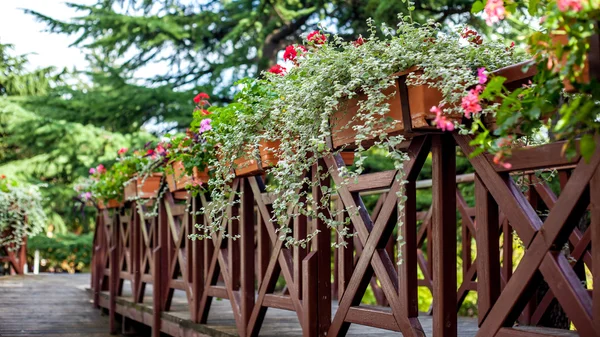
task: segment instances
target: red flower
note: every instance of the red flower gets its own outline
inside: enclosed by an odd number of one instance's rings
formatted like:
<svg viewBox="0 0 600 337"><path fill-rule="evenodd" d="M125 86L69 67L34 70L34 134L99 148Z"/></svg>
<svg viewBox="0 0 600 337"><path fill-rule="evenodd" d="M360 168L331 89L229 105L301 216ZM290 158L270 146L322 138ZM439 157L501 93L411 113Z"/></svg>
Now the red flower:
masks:
<svg viewBox="0 0 600 337"><path fill-rule="evenodd" d="M478 33L478 32L470 28L465 28L461 35L461 37L467 40L472 43L479 45L483 44L483 40L482 38Z"/></svg>
<svg viewBox="0 0 600 337"><path fill-rule="evenodd" d="M193 101L197 104L199 104L202 100L206 100L210 98L209 95L203 92L200 93L194 97Z"/></svg>
<svg viewBox="0 0 600 337"><path fill-rule="evenodd" d="M100 174L102 174L106 172L106 170L104 166L105 165L100 164L96 167L96 171Z"/></svg>
<svg viewBox="0 0 600 337"><path fill-rule="evenodd" d="M3 173L1 176L0 174L0 179L5 179L6 177Z"/></svg>
<svg viewBox="0 0 600 337"><path fill-rule="evenodd" d="M276 64L277 65L273 65L268 71L271 73L277 74L282 76L285 75L286 71L286 68L285 68L280 65Z"/></svg>
<svg viewBox="0 0 600 337"><path fill-rule="evenodd" d="M208 110L204 109L201 109L201 113L204 115L209 115L211 114Z"/></svg>
<svg viewBox="0 0 600 337"><path fill-rule="evenodd" d="M286 48L283 57L284 60L295 61L298 55L298 49L299 49L304 52L308 51L307 50L306 47L302 46L303 45L297 46L291 45L287 47Z"/></svg>
<svg viewBox="0 0 600 337"><path fill-rule="evenodd" d="M314 43L318 45L322 45L323 44L327 41L327 37L319 31L314 31L307 36L307 40Z"/></svg>
<svg viewBox="0 0 600 337"><path fill-rule="evenodd" d="M146 156L150 156L152 159L156 158L156 154L154 150L155 149L148 149L146 153Z"/></svg>
<svg viewBox="0 0 600 337"><path fill-rule="evenodd" d="M364 44L365 41L364 40L362 36L358 36L360 37L355 41L353 43L354 46L357 47L358 47Z"/></svg>

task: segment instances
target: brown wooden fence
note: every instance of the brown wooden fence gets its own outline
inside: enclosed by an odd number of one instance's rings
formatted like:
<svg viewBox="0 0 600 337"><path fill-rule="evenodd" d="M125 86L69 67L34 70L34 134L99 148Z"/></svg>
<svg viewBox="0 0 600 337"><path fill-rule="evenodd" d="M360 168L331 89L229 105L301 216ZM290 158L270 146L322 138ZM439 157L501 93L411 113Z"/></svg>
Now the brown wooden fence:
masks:
<svg viewBox="0 0 600 337"><path fill-rule="evenodd" d="M297 217L289 224L295 236L301 239L314 230L321 230L307 248L287 247L277 238L276 225L271 222L273 196L266 192L261 176L239 177L232 183L239 199L226 211L236 219L223 224L231 234L241 234L237 241L215 233L211 240L191 241L186 236L196 231L194 223L209 224L208 217L192 215L209 202L204 195L185 200L180 193L166 192L159 202L159 217L147 218L143 215L152 202L144 205L133 202L120 209L100 211L95 234L92 284L95 305L101 305L100 294L107 291L112 333L116 331L116 304L126 280L131 285L134 302L142 303L148 285L152 285L152 320L142 315L138 320L152 326L156 336L165 322L160 313L171 311L174 290L185 291L191 321L206 324L213 299L221 298L230 300L237 332L241 336L257 336L261 330L268 307L294 311L305 336L344 336L352 323L400 332L405 336L425 336L422 315L433 315L432 336L457 337L457 312L469 291L478 292L478 336L562 336L565 332L526 328L538 324L550 308L558 305L581 336L600 336L600 287L589 288L600 283L600 148L588 162L580 157L568 159L561 156L561 143L514 151L509 169L494 164L490 157L483 155L470 158L475 174L456 177L455 164L457 149L468 156L473 150L469 137L447 133L413 137L406 147L411 159L405 166L405 185L398 182L393 171L361 175L355 184L343 185L337 169L345 162L338 156L325 158L318 164L331 172L331 179L342 188L331 205L311 205L315 207L350 207L359 211L348 215L355 236L347 242L347 248L333 249L331 243L334 238L322 220ZM417 212L416 189L423 186L432 186L432 206L427 212ZM535 177L535 170L557 169L561 189L554 192L546 182ZM430 313L418 313L418 286L427 287L434 297ZM475 186L475 207L469 206L457 187L457 183L473 181ZM417 177L429 153L432 157L433 178L427 182L417 182ZM398 226L397 193L402 188L407 197L402 226ZM363 197L368 194L379 194L379 201L370 213L364 205ZM368 286L373 290L378 306L360 305ZM524 248L524 255L513 265L513 242L517 238ZM462 284L457 283L457 250L460 243L462 254ZM307 175L316 180L319 167L315 166ZM527 189L516 183L517 178L529 180ZM314 200L319 200L320 188L311 190ZM186 212L186 203L191 203L191 212ZM396 241L397 233L402 236L401 244Z"/></svg>

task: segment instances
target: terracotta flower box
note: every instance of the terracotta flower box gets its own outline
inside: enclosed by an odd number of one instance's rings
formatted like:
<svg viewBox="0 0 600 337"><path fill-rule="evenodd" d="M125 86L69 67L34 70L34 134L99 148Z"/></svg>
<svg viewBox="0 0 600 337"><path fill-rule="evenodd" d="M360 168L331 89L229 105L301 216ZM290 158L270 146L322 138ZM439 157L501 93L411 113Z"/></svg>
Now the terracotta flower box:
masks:
<svg viewBox="0 0 600 337"><path fill-rule="evenodd" d="M516 90L524 85L528 85L529 83L537 73L537 69L533 61L526 61L519 63L496 70L491 73L489 77L501 76L505 78L504 86L510 91ZM485 126L491 130L495 130L497 128L495 116L485 115L482 119ZM519 129L514 132L520 133ZM501 104L501 101L496 102Z"/></svg>
<svg viewBox="0 0 600 337"><path fill-rule="evenodd" d="M123 204L117 200L115 199L110 199L106 202L99 200L97 201L97 205L98 209L109 209L118 208L122 207Z"/></svg>
<svg viewBox="0 0 600 337"><path fill-rule="evenodd" d="M340 153L343 160L347 167L353 165L355 157L355 152L351 151L346 151Z"/></svg>
<svg viewBox="0 0 600 337"><path fill-rule="evenodd" d="M425 84L416 86L407 86L408 97L401 97L399 80L394 85L382 91L389 98L383 102L389 105L390 111L385 117L398 122L393 126L384 130L389 134L394 135L402 134L405 130L406 124L403 117L402 104L402 100L408 100L408 105L410 112L412 129L427 129L431 126L430 121L435 119L435 113L430 112L431 106L437 106L444 97L440 91ZM360 94L346 101L346 103L331 117L332 139L333 147L336 148L346 145L353 146L357 132L352 128L362 124L358 120L350 123L352 119L358 112L360 102L367 99L366 94ZM410 73L422 74L421 70L411 69L393 74L392 77L399 78Z"/></svg>
<svg viewBox="0 0 600 337"><path fill-rule="evenodd" d="M575 81L580 84L586 84L590 83L590 67L589 60L591 55L588 54L583 67L581 75ZM568 36L565 34L551 34L551 37L553 44L566 46L568 43ZM571 93L578 92L573 85L566 77L563 81L563 85L566 92ZM568 56L569 56L567 51L559 62L560 63L559 68L562 68L566 66ZM590 39L598 40L599 39L598 35L593 35ZM594 48L593 43L591 48Z"/></svg>
<svg viewBox="0 0 600 337"><path fill-rule="evenodd" d="M193 169L193 177L186 174L184 168L182 161L178 161L171 164L173 172L169 174L166 174L166 178L169 189L172 192L180 191L185 190L186 186L191 185L194 180L204 183L207 183L209 178L208 169L200 171L195 167Z"/></svg>
<svg viewBox="0 0 600 337"><path fill-rule="evenodd" d="M133 179L130 183L125 186L124 192L126 200L138 198L149 199L157 197L161 182L163 174L161 173L154 173L146 177L138 177Z"/></svg>
<svg viewBox="0 0 600 337"><path fill-rule="evenodd" d="M280 145L280 141L276 140L277 141L260 141L259 146L260 160L253 158L251 153L247 153L247 155L239 158L234 161L236 176L247 176L261 174L265 171L264 170L277 164L278 160L277 151Z"/></svg>

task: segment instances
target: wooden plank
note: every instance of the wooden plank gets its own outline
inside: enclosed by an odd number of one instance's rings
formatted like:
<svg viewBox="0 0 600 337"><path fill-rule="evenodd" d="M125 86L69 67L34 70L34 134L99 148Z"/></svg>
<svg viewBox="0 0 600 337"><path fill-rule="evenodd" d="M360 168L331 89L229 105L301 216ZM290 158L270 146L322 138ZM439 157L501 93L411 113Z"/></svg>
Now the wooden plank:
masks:
<svg viewBox="0 0 600 337"><path fill-rule="evenodd" d="M264 307L275 308L291 311L295 311L293 304L289 296L273 294L265 294L262 304Z"/></svg>
<svg viewBox="0 0 600 337"><path fill-rule="evenodd" d="M432 257L433 265L433 296L435 300L433 304L433 331L436 336L457 337L456 288L457 281L456 260L456 190L455 179L456 173L455 154L456 150L455 143L450 135L433 135L432 146L432 177L433 181L432 192L433 217L432 221L433 239L432 243L434 250Z"/></svg>
<svg viewBox="0 0 600 337"><path fill-rule="evenodd" d="M477 215L477 234L476 232L477 245L478 303L478 317L479 323L483 322L489 311L494 304L500 293L500 260L498 242L499 242L498 219L499 221L498 206L479 177L480 176L476 176L475 183L475 191Z"/></svg>
<svg viewBox="0 0 600 337"><path fill-rule="evenodd" d="M388 330L402 332L394 319L393 314L389 311L378 310L377 308L357 307L351 307L346 318L350 322L373 327L382 328Z"/></svg>
<svg viewBox="0 0 600 337"><path fill-rule="evenodd" d="M568 159L563 155L563 148L566 142L553 142L553 143L527 148L514 149L508 162L512 165L509 169L503 166L494 164L494 169L498 172L507 172L524 171L551 168L558 168L562 166L570 166L579 162L582 156L578 155L572 158ZM485 154L485 157L492 163L493 155L489 154ZM575 145L578 149L578 140Z"/></svg>
<svg viewBox="0 0 600 337"><path fill-rule="evenodd" d="M385 172L370 173L361 175L358 177L356 182L352 181L347 185L350 192L355 192L359 191L364 192L373 190L388 189L391 185L396 175L396 171L383 171Z"/></svg>

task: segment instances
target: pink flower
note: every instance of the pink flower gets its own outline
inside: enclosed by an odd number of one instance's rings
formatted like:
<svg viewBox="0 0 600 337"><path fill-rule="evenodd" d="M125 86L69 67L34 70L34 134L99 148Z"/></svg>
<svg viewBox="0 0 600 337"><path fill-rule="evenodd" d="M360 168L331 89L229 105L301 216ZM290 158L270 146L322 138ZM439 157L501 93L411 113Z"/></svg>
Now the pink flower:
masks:
<svg viewBox="0 0 600 337"><path fill-rule="evenodd" d="M284 76L286 72L286 68L285 68L280 65L276 64L277 65L273 65L268 71L268 72L281 75L282 76Z"/></svg>
<svg viewBox="0 0 600 337"><path fill-rule="evenodd" d="M80 198L84 200L82 201L87 201L91 199L92 195L91 192L86 192L81 194L80 193Z"/></svg>
<svg viewBox="0 0 600 337"><path fill-rule="evenodd" d="M211 121L211 119L207 118L205 119L203 119L200 124L199 133L201 134L207 131L212 130Z"/></svg>
<svg viewBox="0 0 600 337"><path fill-rule="evenodd" d="M128 148L124 147L118 150L118 154L121 155L126 154L124 153L128 152Z"/></svg>
<svg viewBox="0 0 600 337"><path fill-rule="evenodd" d="M478 68L478 74L479 84L484 84L487 82L488 78L486 74L485 73L486 70L483 66L482 68Z"/></svg>
<svg viewBox="0 0 600 337"><path fill-rule="evenodd" d="M197 104L204 100L208 100L210 98L209 95L203 92L200 93L194 97L193 101Z"/></svg>
<svg viewBox="0 0 600 337"><path fill-rule="evenodd" d="M92 168L89 169L89 173L90 175L94 175L96 173L96 169L92 167Z"/></svg>
<svg viewBox="0 0 600 337"><path fill-rule="evenodd" d="M563 12L570 10L575 11L573 12L578 12L582 9L582 5L580 0L558 0L557 3L559 9Z"/></svg>
<svg viewBox="0 0 600 337"><path fill-rule="evenodd" d="M495 23L500 21L500 20L504 19L506 12L504 5L503 0L488 0L486 5L484 11L486 15L486 22L490 27Z"/></svg>
<svg viewBox="0 0 600 337"><path fill-rule="evenodd" d="M463 109L466 118L471 118L471 113L476 113L482 110L479 99L479 93L482 88L478 85L475 89L471 89L468 94L464 97L462 99L461 105Z"/></svg>
<svg viewBox="0 0 600 337"><path fill-rule="evenodd" d="M307 36L307 40L314 43L318 45L322 45L323 44L327 41L327 37L319 31L314 31Z"/></svg>
<svg viewBox="0 0 600 337"><path fill-rule="evenodd" d="M157 153L162 156L166 155L166 151L167 152L165 148L164 148L162 144L158 144L155 150L156 152Z"/></svg>
<svg viewBox="0 0 600 337"><path fill-rule="evenodd" d="M434 121L437 127L443 131L453 131L454 129L454 124L450 121L447 120L445 116L442 115L442 109L436 106L434 106L429 110L432 112L436 113L436 117Z"/></svg>
<svg viewBox="0 0 600 337"><path fill-rule="evenodd" d="M287 47L286 47L285 51L283 55L283 59L287 61L295 61L298 55L298 49L302 51L302 52L306 52L307 51L306 47L302 46L303 45L297 46L291 45Z"/></svg>
<svg viewBox="0 0 600 337"><path fill-rule="evenodd" d="M100 164L96 167L96 171L100 174L102 174L106 172L106 170L104 166L105 165Z"/></svg>

